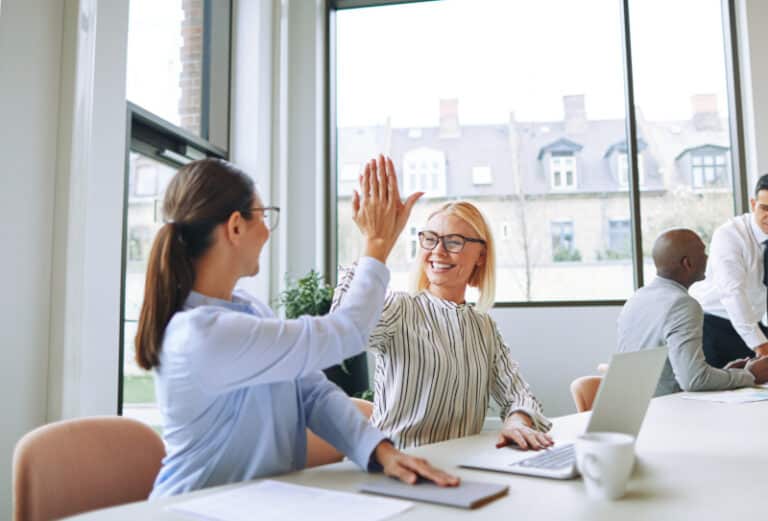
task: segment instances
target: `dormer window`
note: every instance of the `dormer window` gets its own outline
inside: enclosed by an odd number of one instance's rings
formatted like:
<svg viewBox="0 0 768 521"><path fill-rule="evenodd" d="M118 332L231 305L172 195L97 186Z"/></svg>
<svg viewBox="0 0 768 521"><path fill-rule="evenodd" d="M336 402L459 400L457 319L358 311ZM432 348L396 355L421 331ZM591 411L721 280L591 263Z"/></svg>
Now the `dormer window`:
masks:
<svg viewBox="0 0 768 521"><path fill-rule="evenodd" d="M719 187L726 186L727 180L726 158L723 152L718 154L709 154L693 155L691 159L691 168L693 184L693 188L700 188Z"/></svg>
<svg viewBox="0 0 768 521"><path fill-rule="evenodd" d="M608 162L609 168L617 183L620 188L625 189L629 186L629 171L628 148L626 140L622 140L612 144L604 153L603 158ZM638 179L640 187L645 186L645 155L644 151L649 146L642 138L638 138L637 143Z"/></svg>
<svg viewBox="0 0 768 521"><path fill-rule="evenodd" d="M730 182L729 161L728 157L729 147L713 144L705 144L685 149L676 157L677 165L681 172L688 173L692 188L700 190L729 188Z"/></svg>
<svg viewBox="0 0 768 521"><path fill-rule="evenodd" d="M538 159L542 164L543 171L550 177L550 185L552 189L557 191L566 190L576 190L578 182L577 154L582 150L583 146L575 142L563 137L546 145L539 150Z"/></svg>
<svg viewBox="0 0 768 521"><path fill-rule="evenodd" d="M472 181L474 185L491 185L493 181L490 166L476 166L472 168Z"/></svg>
<svg viewBox="0 0 768 521"><path fill-rule="evenodd" d="M551 185L553 189L560 190L576 189L576 182L577 172L576 159L573 153L565 152L553 152L550 158L550 167Z"/></svg>
<svg viewBox="0 0 768 521"><path fill-rule="evenodd" d="M444 197L447 191L446 182L446 160L444 151L423 147L409 150L404 156L403 179L403 193L412 193L418 191L425 192L425 197Z"/></svg>
<svg viewBox="0 0 768 521"><path fill-rule="evenodd" d="M628 153L619 153L616 155L617 159L617 172L619 183L622 187L628 187L629 170ZM642 154L638 154L638 163L639 185L641 186L645 185L644 163Z"/></svg>

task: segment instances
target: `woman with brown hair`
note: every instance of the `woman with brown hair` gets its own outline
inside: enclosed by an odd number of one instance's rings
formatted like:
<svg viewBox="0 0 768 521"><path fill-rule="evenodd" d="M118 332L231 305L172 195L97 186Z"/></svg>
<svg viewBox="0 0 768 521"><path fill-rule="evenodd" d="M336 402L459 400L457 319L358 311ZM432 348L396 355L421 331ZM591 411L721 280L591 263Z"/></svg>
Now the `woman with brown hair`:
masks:
<svg viewBox="0 0 768 521"><path fill-rule="evenodd" d="M264 206L250 178L231 164L215 159L198 160L182 168L169 183L163 206L165 221L152 246L136 340L136 359L142 368L155 370L157 395L163 418L163 431L167 452L151 496L165 496L211 486L293 471L305 467L307 426L366 470L379 469L412 484L421 475L441 485L456 485L459 480L431 467L426 461L400 453L358 411L351 401L319 371L363 350L369 334L380 316L389 275L385 262L420 193L401 203L393 164L381 157L367 164L360 181L361 193L353 198L353 218L365 237L365 250L344 306L324 317L302 317L296 320L277 320L267 306L234 287L239 278L258 274L260 253L277 221L278 208Z"/></svg>

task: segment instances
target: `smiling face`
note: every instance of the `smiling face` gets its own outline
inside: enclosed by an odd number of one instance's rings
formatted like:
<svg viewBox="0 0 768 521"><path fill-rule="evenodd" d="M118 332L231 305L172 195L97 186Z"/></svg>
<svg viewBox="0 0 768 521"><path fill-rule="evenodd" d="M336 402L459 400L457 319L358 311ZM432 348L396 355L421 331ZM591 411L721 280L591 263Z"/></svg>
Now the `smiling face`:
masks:
<svg viewBox="0 0 768 521"><path fill-rule="evenodd" d="M439 297L459 303L463 302L466 289L475 269L480 269L485 261L485 246L479 243L467 242L461 252L457 253L448 252L443 245L443 241L439 241L437 246L432 250L421 249L419 259L428 281L428 290ZM443 213L438 213L430 218L424 229L435 233L440 236L458 234L468 238L480 238L471 225L459 217Z"/></svg>

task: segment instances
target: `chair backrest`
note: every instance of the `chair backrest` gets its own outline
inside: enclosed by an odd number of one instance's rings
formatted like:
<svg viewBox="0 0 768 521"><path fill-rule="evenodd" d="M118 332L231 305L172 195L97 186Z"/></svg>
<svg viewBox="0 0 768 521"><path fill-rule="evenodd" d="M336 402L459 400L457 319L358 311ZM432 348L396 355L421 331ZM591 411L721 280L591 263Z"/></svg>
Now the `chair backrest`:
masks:
<svg viewBox="0 0 768 521"><path fill-rule="evenodd" d="M94 417L57 422L43 426L28 433L17 443L14 453L13 472L14 521L46 521L100 508L147 499L151 491L165 453L163 441L151 428L135 420L121 417Z"/></svg>
<svg viewBox="0 0 768 521"><path fill-rule="evenodd" d="M575 403L578 412L583 412L591 410L601 382L602 382L602 376L584 376L576 379L572 382L570 387L573 399Z"/></svg>

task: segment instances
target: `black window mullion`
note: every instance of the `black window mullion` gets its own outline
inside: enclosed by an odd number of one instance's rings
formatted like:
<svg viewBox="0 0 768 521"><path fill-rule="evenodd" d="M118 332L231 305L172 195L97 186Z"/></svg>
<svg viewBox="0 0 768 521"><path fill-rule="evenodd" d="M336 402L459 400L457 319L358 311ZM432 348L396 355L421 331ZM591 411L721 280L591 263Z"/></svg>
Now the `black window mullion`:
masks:
<svg viewBox="0 0 768 521"><path fill-rule="evenodd" d="M749 184L747 176L743 110L740 80L740 64L738 54L738 35L735 4L735 0L721 0L724 38L727 92L729 119L732 183L735 214L741 214L749 211Z"/></svg>
<svg viewBox="0 0 768 521"><path fill-rule="evenodd" d="M622 47L624 65L625 85L627 159L628 163L628 181L630 205L632 252L634 283L636 289L644 286L641 209L638 163L637 125L634 92L634 85L631 44L629 0L621 0L622 28L623 32Z"/></svg>

